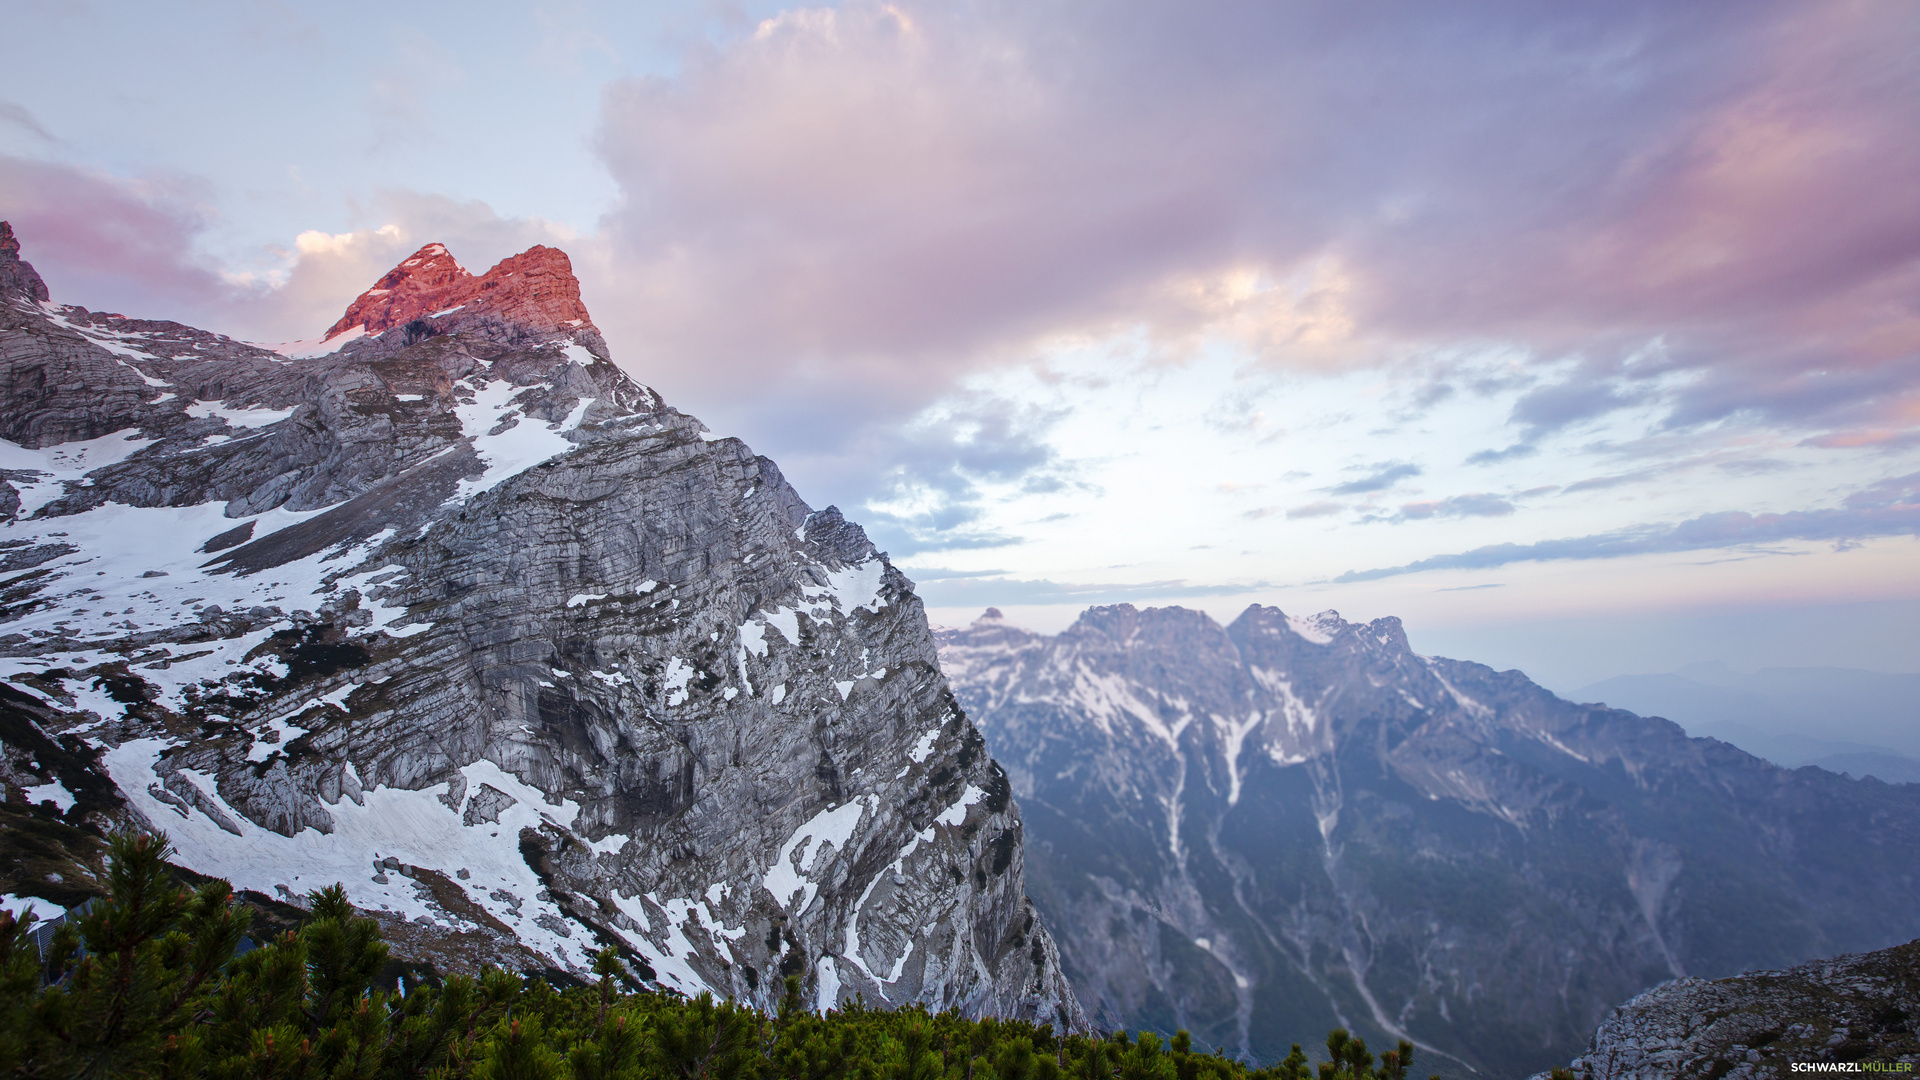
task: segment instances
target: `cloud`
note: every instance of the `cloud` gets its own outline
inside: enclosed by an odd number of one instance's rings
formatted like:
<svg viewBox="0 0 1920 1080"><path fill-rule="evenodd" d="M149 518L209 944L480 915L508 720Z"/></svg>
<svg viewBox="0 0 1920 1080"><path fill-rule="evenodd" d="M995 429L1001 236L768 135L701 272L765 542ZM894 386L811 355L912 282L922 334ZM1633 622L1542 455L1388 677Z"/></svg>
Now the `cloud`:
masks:
<svg viewBox="0 0 1920 1080"><path fill-rule="evenodd" d="M1404 504L1392 519L1396 521L1421 520L1432 518L1492 517L1510 515L1516 509L1504 496L1488 493L1474 493L1447 497L1442 500L1417 502Z"/></svg>
<svg viewBox="0 0 1920 1080"><path fill-rule="evenodd" d="M1647 526L1601 534L1524 544L1506 543L1484 546L1466 552L1435 556L1400 566L1342 573L1332 580L1339 583L1359 582L1433 570L1493 568L1519 562L1600 559L1799 541L1832 541L1844 548L1867 538L1906 535L1920 536L1920 472L1881 482L1848 496L1841 508L1766 514L1727 511L1702 515L1676 524Z"/></svg>
<svg viewBox="0 0 1920 1080"><path fill-rule="evenodd" d="M5 123L30 133L46 143L57 143L59 140L33 116L31 112L21 105L10 101L0 100L0 123Z"/></svg>
<svg viewBox="0 0 1920 1080"><path fill-rule="evenodd" d="M1339 513L1344 509L1345 504L1330 500L1319 500L1287 509L1285 515L1287 519L1308 519L1327 516Z"/></svg>
<svg viewBox="0 0 1920 1080"><path fill-rule="evenodd" d="M1532 390L1518 399L1512 409L1510 422L1526 428L1526 441L1531 442L1571 424L1639 403L1647 397L1644 392L1624 391L1610 382L1578 378Z"/></svg>
<svg viewBox="0 0 1920 1080"><path fill-rule="evenodd" d="M1477 452L1465 458L1465 464L1492 464L1532 456L1538 453L1538 448L1531 443L1514 443L1501 450L1488 449Z"/></svg>
<svg viewBox="0 0 1920 1080"><path fill-rule="evenodd" d="M1791 470L1795 467L1788 462L1767 458L1753 458L1721 462L1715 467L1729 474L1739 476L1757 476Z"/></svg>
<svg viewBox="0 0 1920 1080"><path fill-rule="evenodd" d="M1567 485L1562 490L1562 494L1573 494L1585 491L1603 490L1648 479L1667 470L1663 468L1651 468L1624 473L1583 479Z"/></svg>
<svg viewBox="0 0 1920 1080"><path fill-rule="evenodd" d="M1080 606L1127 602L1145 599L1168 599L1245 594L1273 587L1268 583L1195 585L1179 580L1126 584L1061 583L1049 580L974 577L937 579L916 586L916 591L926 605L940 607L970 607L1069 604Z"/></svg>
<svg viewBox="0 0 1920 1080"><path fill-rule="evenodd" d="M864 466L878 474L860 516L876 543L898 558L938 551L999 547L1018 543L1020 538L983 525L991 490L1017 489L1026 493L1052 493L1072 486L1071 472L1044 438L1058 414L981 394L951 400L902 428L871 425L858 440L858 459L840 464L844 476ZM830 453L840 444L830 438L819 444ZM823 462L801 460L819 470Z"/></svg>
<svg viewBox="0 0 1920 1080"><path fill-rule="evenodd" d="M1329 488L1329 493L1337 495L1348 495L1372 493L1390 488L1400 480L1421 474L1421 467L1408 463L1382 463L1369 467L1373 470L1369 475Z"/></svg>
<svg viewBox="0 0 1920 1080"><path fill-rule="evenodd" d="M593 231L564 240L617 357L671 400L781 460L812 498L852 506L926 488L962 517L984 489L899 430L982 370L1031 360L1056 344L1135 339L1162 362L1216 341L1265 366L1315 372L1493 346L1521 357L1518 371L1574 360L1573 375L1527 389L1508 416L1520 440L1468 458L1481 465L1521 456L1531 440L1637 404L1682 427L1756 418L1817 433L1809 447L1901 446L1920 429L1920 187L1902 181L1920 172L1920 27L1899 4L1688 6L1640 0L1599 7L1515 4L1385 9L1227 0L1204 16L1142 0L1089 5L854 1L786 12L739 33L702 33L667 75L627 77L605 88L594 145L619 196ZM493 237L550 243L563 229L449 199L374 192L328 233L356 238L353 250L268 257L238 284L195 251L212 218L193 182L115 179L16 163L0 176L0 210L40 216L23 234L61 298L175 315L263 339L311 334L384 267L380 228L445 242L478 267ZM1003 482L1062 483L1043 454ZM589 48L544 24L550 64ZM1411 400L1433 408L1459 380L1433 378ZM427 84L375 87L403 109ZM931 511L898 528L931 541ZM931 455L896 476L891 453Z"/></svg>
<svg viewBox="0 0 1920 1080"><path fill-rule="evenodd" d="M1829 449L1850 449L1870 447L1881 450L1891 451L1904 449L1920 444L1920 430L1901 431L1882 429L1869 429L1834 432L1804 440L1801 445Z"/></svg>
<svg viewBox="0 0 1920 1080"><path fill-rule="evenodd" d="M1850 510L1886 510L1920 504L1920 471L1902 476L1885 479L1849 495L1842 502Z"/></svg>
<svg viewBox="0 0 1920 1080"><path fill-rule="evenodd" d="M176 307L203 308L230 291L218 271L201 260L193 250L196 238L208 225L208 213L200 198L203 185L191 178L162 176L133 180L69 166L0 155L0 219L10 220L23 245L22 257L34 263L58 301L94 305L108 299L117 306L128 301L149 306L143 311L129 303L130 315Z"/></svg>
<svg viewBox="0 0 1920 1080"><path fill-rule="evenodd" d="M704 414L735 412L743 381L768 398L825 400L846 431L910 417L973 371L1030 353L1036 342L1144 330L1164 349L1209 334L1281 367L1381 361L1439 343L1515 342L1539 360L1586 357L1579 377L1525 394L1510 420L1534 436L1660 397L1684 424L1739 409L1882 415L1890 390L1920 382L1909 364L1920 323L1903 304L1920 272L1905 258L1920 227L1920 195L1891 179L1920 171L1920 104L1910 22L1883 8L1762 4L1735 12L1635 2L1601 11L1517 5L1391 13L1229 2L1200 20L1154 5L853 3L785 12L739 38L690 54L676 76L625 79L607 91L598 145L622 196L606 223L623 303L613 337L645 342L668 387ZM1840 374L1825 405L1790 388L1814 369ZM1625 373L1617 362L1658 339L1667 343L1660 364ZM1682 392L1657 391L1643 380L1678 369L1703 373ZM799 440L784 428L770 433L777 450Z"/></svg>

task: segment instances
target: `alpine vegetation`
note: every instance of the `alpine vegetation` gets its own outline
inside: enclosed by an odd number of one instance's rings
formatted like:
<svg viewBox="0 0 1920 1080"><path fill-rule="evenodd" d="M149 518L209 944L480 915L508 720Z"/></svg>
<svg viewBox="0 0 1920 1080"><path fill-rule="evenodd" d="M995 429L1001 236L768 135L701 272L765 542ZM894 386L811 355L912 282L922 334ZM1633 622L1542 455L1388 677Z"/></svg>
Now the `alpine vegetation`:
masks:
<svg viewBox="0 0 1920 1080"><path fill-rule="evenodd" d="M1152 1032L1090 1036L1027 1020L968 1019L953 1009L934 1012L921 1003L895 1010L873 1010L858 996L840 1009L809 1010L798 975L786 975L775 1011L636 986L612 946L600 950L587 977L565 987L489 967L475 974L411 982L395 972L377 923L356 913L337 884L311 892L302 924L253 947L252 911L219 879L188 890L172 881L165 838L122 835L113 839L106 876L109 893L48 936L36 935L35 921L0 912L0 1071L24 1077L152 1077L156 1080L383 1080L430 1076L442 1080L841 1080L1053 1080L1125 1077L1129 1080L1404 1080L1413 1050L1406 1043L1377 1057L1344 1030L1328 1038L1329 1060L1312 1071L1299 1047L1277 1066L1255 1071L1218 1053L1199 1053L1185 1031L1165 1042Z"/></svg>

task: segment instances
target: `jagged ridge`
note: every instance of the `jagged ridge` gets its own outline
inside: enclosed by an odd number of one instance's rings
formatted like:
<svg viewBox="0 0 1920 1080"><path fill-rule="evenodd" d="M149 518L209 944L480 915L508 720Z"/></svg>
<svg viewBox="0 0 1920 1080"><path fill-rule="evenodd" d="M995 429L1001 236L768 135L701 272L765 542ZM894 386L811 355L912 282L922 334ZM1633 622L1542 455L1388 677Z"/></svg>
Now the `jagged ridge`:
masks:
<svg viewBox="0 0 1920 1080"><path fill-rule="evenodd" d="M991 617L940 636L943 667L1012 780L1029 828L1030 888L1060 939L1065 965L1098 1022L1176 1029L1272 1060L1339 1023L1382 1046L1403 1033L1436 1053L1423 1059L1512 1077L1570 1059L1614 1004L1674 975L1721 975L1920 936L1920 785L1851 780L1815 769L1786 772L1718 741L1689 739L1671 722L1558 699L1516 672L1412 653L1398 619L1349 624L1332 611L1302 619L1256 604L1224 628L1200 611L1095 607L1059 636L1037 635Z"/></svg>

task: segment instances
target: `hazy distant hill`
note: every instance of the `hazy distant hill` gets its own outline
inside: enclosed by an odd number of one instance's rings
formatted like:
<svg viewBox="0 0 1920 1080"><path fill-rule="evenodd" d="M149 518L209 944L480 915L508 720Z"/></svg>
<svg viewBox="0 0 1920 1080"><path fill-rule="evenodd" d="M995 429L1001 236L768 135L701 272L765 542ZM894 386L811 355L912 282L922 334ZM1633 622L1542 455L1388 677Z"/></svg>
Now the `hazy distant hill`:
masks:
<svg viewBox="0 0 1920 1080"><path fill-rule="evenodd" d="M1673 673L1619 676L1580 688L1569 695L1578 701L1597 701L1644 715L1664 717L1682 725L1691 736L1718 738L1789 768L1812 764L1858 777L1870 774L1888 782L1920 782L1920 674L1892 674L1834 667L1768 668L1751 674L1739 673L1720 663L1690 665Z"/></svg>

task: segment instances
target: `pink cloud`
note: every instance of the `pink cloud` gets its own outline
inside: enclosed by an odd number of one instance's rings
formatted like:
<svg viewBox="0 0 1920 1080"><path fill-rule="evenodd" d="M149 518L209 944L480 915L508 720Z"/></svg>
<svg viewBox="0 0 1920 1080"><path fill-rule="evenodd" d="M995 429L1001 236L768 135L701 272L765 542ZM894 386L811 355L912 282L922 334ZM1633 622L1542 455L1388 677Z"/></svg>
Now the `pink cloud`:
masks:
<svg viewBox="0 0 1920 1080"><path fill-rule="evenodd" d="M65 165L0 156L0 217L10 221L26 246L25 257L35 265L59 301L92 305L114 296L116 303L147 304L152 311L171 305L201 306L224 292L219 272L197 261L192 252L193 240L206 226L206 213L193 197L194 183L180 179L126 180Z"/></svg>
<svg viewBox="0 0 1920 1080"><path fill-rule="evenodd" d="M1920 381L1910 364L1920 333L1911 305L1920 239L1920 159L1920 81L1909 64L1914 26L1897 7L1762 5L1731 12L1627 4L1598 11L1520 6L1373 15L1356 10L1227 5L1200 16L1126 3L1092 11L1042 5L854 4L782 15L750 35L691 57L677 78L628 80L607 92L600 146L623 194L606 225L626 323L687 393L720 399L744 372L799 393L829 385L895 417L981 364L1024 354L1048 334L1103 333L1137 324L1175 336L1224 318L1219 281L1242 271L1285 285L1318 267L1337 267L1318 302L1380 358L1438 342L1505 341L1591 357L1611 379L1626 353L1664 339L1662 360L1641 362L1637 375L1683 366L1705 372L1681 412L1703 418L1749 407L1817 423L1795 381L1816 370L1870 373L1831 402L1830 417L1886 413L1887 394ZM1310 318L1272 333L1248 331L1279 363L1302 361ZM1623 403L1636 392L1571 386L1566 393Z"/></svg>
<svg viewBox="0 0 1920 1080"><path fill-rule="evenodd" d="M1219 4L1202 11L1127 1L1095 6L852 2L797 11L688 54L672 78L629 78L606 89L597 146L621 196L591 236L438 196L383 192L352 211L356 228L286 252L284 279L273 288L227 282L192 251L207 218L191 184L119 181L27 162L0 165L0 200L60 298L175 314L258 338L312 335L404 251L437 239L474 267L540 242L570 251L597 322L634 372L723 430L746 431L793 468L849 477L904 452L897 424L983 367L1031 358L1043 342L1136 330L1168 352L1210 331L1249 344L1275 365L1386 361L1462 344L1512 344L1545 359L1585 358L1576 377L1532 391L1511 419L1532 434L1658 398L1680 425L1758 413L1834 448L1866 430L1896 441L1920 426L1920 186L1919 26L1900 5L1761 3L1739 6L1491 4L1378 11L1346 5ZM1690 370L1685 389L1649 377Z"/></svg>

